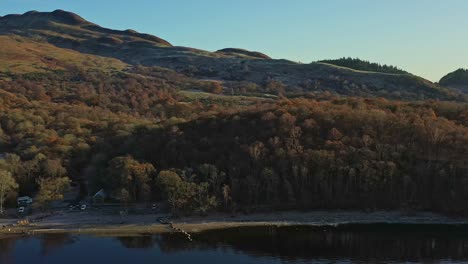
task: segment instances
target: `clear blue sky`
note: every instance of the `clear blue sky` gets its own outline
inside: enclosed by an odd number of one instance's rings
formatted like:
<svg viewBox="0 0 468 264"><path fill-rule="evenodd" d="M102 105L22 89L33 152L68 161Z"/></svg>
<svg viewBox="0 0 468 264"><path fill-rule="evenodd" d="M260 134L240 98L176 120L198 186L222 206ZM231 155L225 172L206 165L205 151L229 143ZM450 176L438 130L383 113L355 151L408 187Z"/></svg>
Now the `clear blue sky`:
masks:
<svg viewBox="0 0 468 264"><path fill-rule="evenodd" d="M263 52L275 58L284 58L296 61L309 62L321 59L348 56L394 65L434 81L449 72L461 67L468 68L468 0L131 0L0 0L0 15L15 13L23 13L30 10L47 11L62 9L77 13L86 19L105 27L120 29L131 29L156 35L165 39L178 46L188 46L212 51L227 47L238 47Z"/></svg>

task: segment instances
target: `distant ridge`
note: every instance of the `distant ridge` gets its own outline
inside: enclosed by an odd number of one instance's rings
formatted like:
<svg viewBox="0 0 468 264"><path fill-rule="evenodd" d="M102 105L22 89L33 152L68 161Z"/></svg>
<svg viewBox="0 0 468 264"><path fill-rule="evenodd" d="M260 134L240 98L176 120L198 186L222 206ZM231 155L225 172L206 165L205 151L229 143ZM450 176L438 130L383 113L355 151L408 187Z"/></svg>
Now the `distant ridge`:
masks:
<svg viewBox="0 0 468 264"><path fill-rule="evenodd" d="M0 19L4 19L5 26L18 26L22 27L29 26L35 26L42 25L48 22L56 22L65 24L74 25L92 24L84 19L78 15L74 13L61 10L56 10L52 12L46 12L30 11L25 13L21 15L17 14L7 15L3 17L0 17Z"/></svg>
<svg viewBox="0 0 468 264"><path fill-rule="evenodd" d="M219 53L236 54L238 54L256 58L263 59L272 59L272 58L265 54L259 52L244 50L246 49L232 48L224 48L226 49L222 49L215 52Z"/></svg>
<svg viewBox="0 0 468 264"><path fill-rule="evenodd" d="M62 36L54 34L53 36L48 35L49 32L30 32L30 30L39 30L58 31L63 37L63 39L89 38L94 36L89 33L113 35L115 36L98 36L101 37L112 37L116 38L123 37L134 37L139 39L124 39L119 43L126 43L140 39L150 41L161 46L172 46L169 42L165 40L152 35L139 33L133 30L116 30L104 28L86 20L80 16L74 13L62 10L56 10L52 12L46 12L30 11L20 15L16 14L0 17L0 30L21 35L34 33L44 37L54 37L55 42ZM66 28L61 25L66 25Z"/></svg>

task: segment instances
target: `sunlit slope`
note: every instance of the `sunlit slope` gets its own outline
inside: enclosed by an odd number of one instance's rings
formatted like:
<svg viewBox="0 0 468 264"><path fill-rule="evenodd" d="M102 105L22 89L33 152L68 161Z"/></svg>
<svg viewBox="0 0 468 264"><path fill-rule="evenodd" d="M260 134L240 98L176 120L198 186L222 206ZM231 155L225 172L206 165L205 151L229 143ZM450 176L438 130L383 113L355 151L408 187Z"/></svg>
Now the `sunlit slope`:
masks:
<svg viewBox="0 0 468 264"><path fill-rule="evenodd" d="M119 60L111 58L81 53L70 49L59 48L53 45L43 42L38 42L22 37L11 35L2 35L0 40L0 72L3 75L33 73L43 73L57 71L65 71L75 67L87 69L94 69L102 71L122 71L127 65Z"/></svg>

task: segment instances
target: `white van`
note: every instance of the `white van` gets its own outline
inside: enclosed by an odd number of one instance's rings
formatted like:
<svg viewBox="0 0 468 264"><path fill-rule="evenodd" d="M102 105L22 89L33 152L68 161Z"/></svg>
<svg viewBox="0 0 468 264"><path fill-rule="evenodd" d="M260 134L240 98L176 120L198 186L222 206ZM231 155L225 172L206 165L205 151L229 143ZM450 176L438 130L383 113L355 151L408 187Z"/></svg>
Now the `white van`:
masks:
<svg viewBox="0 0 468 264"><path fill-rule="evenodd" d="M32 198L28 196L23 196L25 197L18 197L17 200L17 204L20 205L28 205L32 203L33 202Z"/></svg>

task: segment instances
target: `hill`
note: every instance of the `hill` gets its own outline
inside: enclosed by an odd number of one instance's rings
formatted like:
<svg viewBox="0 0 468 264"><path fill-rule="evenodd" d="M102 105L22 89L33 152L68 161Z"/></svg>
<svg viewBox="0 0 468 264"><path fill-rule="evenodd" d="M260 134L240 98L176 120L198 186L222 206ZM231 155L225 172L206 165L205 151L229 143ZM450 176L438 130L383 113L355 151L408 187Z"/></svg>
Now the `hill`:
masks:
<svg viewBox="0 0 468 264"><path fill-rule="evenodd" d="M237 54L241 56L245 56L254 58L263 59L272 59L269 56L259 52L244 50L246 49L230 48L226 48L224 49L223 49L216 51L217 53L234 54L234 55Z"/></svg>
<svg viewBox="0 0 468 264"><path fill-rule="evenodd" d="M299 95L301 94L329 92L334 94L373 97L384 97L392 99L417 100L429 99L456 100L461 99L456 93L416 76L405 73L387 73L392 66L379 66L385 73L375 71L374 66L359 70L321 62L302 64L284 60L275 60L262 53L230 48L212 52L192 48L172 46L169 42L158 37L129 30L122 31L103 28L72 13L60 10L52 12L30 12L20 15L8 15L0 18L0 35L17 36L27 39L28 45L47 45L49 49L56 48L56 53L71 54L71 51L97 57L94 61L99 61L103 58L114 59L112 64L150 67L157 66L170 69L195 80L210 80L219 82L223 89L214 89L232 94L261 93ZM4 75L24 72L24 67L9 67L0 73ZM30 56L15 58L17 64L32 65ZM3 53L10 57L17 51L4 48ZM77 60L76 65L83 66Z"/></svg>
<svg viewBox="0 0 468 264"><path fill-rule="evenodd" d="M90 47L94 44L105 44L116 47L130 45L137 43L145 43L149 45L162 46L172 46L169 42L154 36L146 34L142 34L131 30L120 31L103 28L82 18L76 14L61 10L56 10L52 12L43 12L31 11L21 15L7 15L0 18L0 31L5 34L6 33L22 35L29 37L41 37L50 42L64 46L83 46L82 48Z"/></svg>
<svg viewBox="0 0 468 264"><path fill-rule="evenodd" d="M459 69L455 71L446 75L446 76L442 77L439 83L444 86L450 87L461 91L468 94L468 69Z"/></svg>
<svg viewBox="0 0 468 264"><path fill-rule="evenodd" d="M413 75L358 70L320 62L305 64L267 58L255 52L236 49L213 52L174 46L157 37L130 31L104 29L74 14L63 11L34 12L0 17L0 175L19 184L5 191L8 206L16 207L16 196L37 194L40 207L45 208L60 195L70 181L80 183L82 195L103 189L124 204L134 202L150 204L156 202L164 203L175 215L206 214L212 211L236 212L294 209L423 210L468 215L468 104L456 93Z"/></svg>

